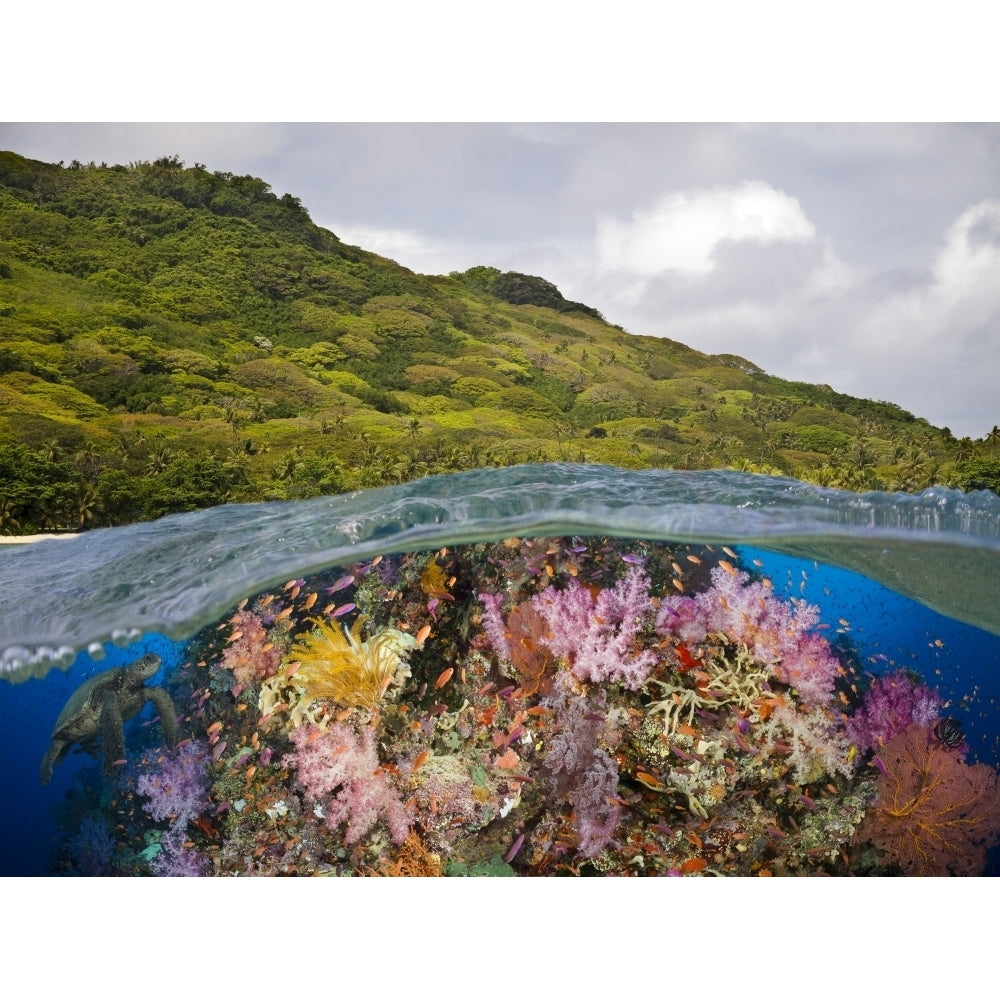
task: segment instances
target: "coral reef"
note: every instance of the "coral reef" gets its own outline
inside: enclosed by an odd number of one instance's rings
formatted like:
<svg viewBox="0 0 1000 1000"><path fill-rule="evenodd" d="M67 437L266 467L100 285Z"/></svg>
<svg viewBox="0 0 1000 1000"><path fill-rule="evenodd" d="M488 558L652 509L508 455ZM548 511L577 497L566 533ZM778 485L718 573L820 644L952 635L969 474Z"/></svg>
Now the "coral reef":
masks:
<svg viewBox="0 0 1000 1000"><path fill-rule="evenodd" d="M72 802L72 839L62 846L55 866L78 874L410 876L978 874L1000 832L997 771L967 759L960 721L940 718L943 700L934 687L887 662L882 675L864 677L849 650L828 642L815 605L776 596L769 580L739 567L738 553L711 547L600 538L511 538L502 542L377 557L299 579L252 598L193 639L167 684L187 738L172 752L153 743L158 728L129 730L139 746L109 780L98 775Z"/></svg>

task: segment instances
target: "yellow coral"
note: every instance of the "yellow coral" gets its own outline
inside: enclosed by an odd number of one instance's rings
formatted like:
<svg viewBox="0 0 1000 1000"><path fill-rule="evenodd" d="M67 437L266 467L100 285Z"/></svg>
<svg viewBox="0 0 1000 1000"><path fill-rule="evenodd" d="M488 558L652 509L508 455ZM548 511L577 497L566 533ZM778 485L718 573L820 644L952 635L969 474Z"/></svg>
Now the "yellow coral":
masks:
<svg viewBox="0 0 1000 1000"><path fill-rule="evenodd" d="M350 630L319 619L312 619L316 628L308 635L300 638L290 649L283 672L287 678L295 662L299 664L291 680L302 690L302 702L327 699L345 707L362 707L376 714L382 698L398 669L406 663L400 656L415 645L414 637L393 629L384 629L364 641L360 633L367 616L359 615Z"/></svg>

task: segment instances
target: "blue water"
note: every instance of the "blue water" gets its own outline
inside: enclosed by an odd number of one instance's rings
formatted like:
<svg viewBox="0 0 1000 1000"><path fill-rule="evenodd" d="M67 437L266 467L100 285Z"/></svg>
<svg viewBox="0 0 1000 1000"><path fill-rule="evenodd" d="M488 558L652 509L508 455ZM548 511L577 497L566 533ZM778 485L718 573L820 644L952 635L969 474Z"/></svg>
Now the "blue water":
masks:
<svg viewBox="0 0 1000 1000"><path fill-rule="evenodd" d="M46 875L50 853L60 837L58 807L94 774L92 758L72 754L57 768L49 786L39 784L38 767L60 709L79 684L93 674L153 650L163 658L159 681L181 662L185 640L247 597L285 580L368 556L519 535L602 534L732 544L746 568L756 559L779 595L802 597L821 608L830 639L852 644L861 668L875 672L901 667L918 672L941 692L964 725L973 758L1000 765L1000 637L1000 500L989 493L969 497L941 489L914 499L887 494L847 495L785 480L734 473L636 473L562 465L527 467L424 480L407 486L297 504L230 506L126 528L91 532L81 538L0 550L0 646L4 656L0 695L0 772L3 776L4 823L0 825L0 875ZM131 726L149 724L149 706Z"/></svg>

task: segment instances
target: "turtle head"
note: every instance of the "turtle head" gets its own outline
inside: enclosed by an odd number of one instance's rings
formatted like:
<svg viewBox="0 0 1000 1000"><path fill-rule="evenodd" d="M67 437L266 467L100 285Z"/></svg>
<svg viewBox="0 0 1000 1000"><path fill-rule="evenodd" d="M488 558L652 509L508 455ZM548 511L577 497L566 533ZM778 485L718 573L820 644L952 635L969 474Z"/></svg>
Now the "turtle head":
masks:
<svg viewBox="0 0 1000 1000"><path fill-rule="evenodd" d="M144 681L149 679L156 673L160 666L161 662L161 657L154 653L147 653L135 662L130 669L130 673L135 677Z"/></svg>

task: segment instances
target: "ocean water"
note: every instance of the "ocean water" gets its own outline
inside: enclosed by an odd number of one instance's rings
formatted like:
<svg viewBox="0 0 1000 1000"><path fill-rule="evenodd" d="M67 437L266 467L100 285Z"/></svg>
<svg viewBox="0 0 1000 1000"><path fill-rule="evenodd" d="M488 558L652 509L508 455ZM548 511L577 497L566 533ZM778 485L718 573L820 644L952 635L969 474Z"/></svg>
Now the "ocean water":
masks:
<svg viewBox="0 0 1000 1000"><path fill-rule="evenodd" d="M234 505L32 545L0 547L0 750L6 821L0 830L0 871L3 875L172 873L230 874L677 874L930 874L913 855L861 848L887 779L880 751L816 729L816 718L854 717L878 676L932 689L936 702L926 741L951 769L1000 766L1000 497L935 488L918 495L845 493L785 479L730 472L629 471L555 463L469 472L383 489L289 504ZM62 706L83 680L150 652L162 659L151 685L166 686L180 716L181 749L170 751L151 706L126 725L127 757L106 777L98 759L72 752L43 787L38 769ZM797 609L816 608L813 624L800 632L841 664L827 691L806 697L775 660L765 681L742 659L741 701L710 691L722 662L735 663L750 633L690 632L661 621L660 608L714 589L721 608L743 597L791 625ZM268 711L260 692L274 676L322 646L317 619L339 637L355 627L354 653L387 636L396 671L376 711L334 705L288 725L294 667L285 687L285 712ZM380 780L370 823L348 799L350 775L310 785L306 758L329 740L337 732L360 761L370 732ZM138 781L166 773L172 762L199 786L189 813L155 816ZM553 646L560 625L528 623L526 608L552 608L564 593L575 631ZM630 586L649 600L647 617L608 621ZM814 727L806 750L773 721L783 712ZM684 710L661 709L664 731L649 736L651 706L667 691ZM563 753L571 738L585 743L588 765L575 772ZM960 724L960 746L932 742L942 719ZM597 677L610 649L634 673ZM490 632L483 594L492 595L506 640ZM989 843L999 802L987 801L978 829ZM750 815L747 800L766 786L769 806ZM988 875L996 870L993 851L973 868ZM351 639L342 638L336 655L351 655Z"/></svg>

